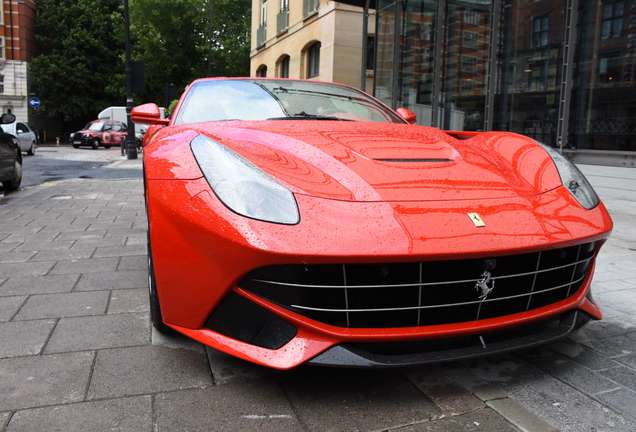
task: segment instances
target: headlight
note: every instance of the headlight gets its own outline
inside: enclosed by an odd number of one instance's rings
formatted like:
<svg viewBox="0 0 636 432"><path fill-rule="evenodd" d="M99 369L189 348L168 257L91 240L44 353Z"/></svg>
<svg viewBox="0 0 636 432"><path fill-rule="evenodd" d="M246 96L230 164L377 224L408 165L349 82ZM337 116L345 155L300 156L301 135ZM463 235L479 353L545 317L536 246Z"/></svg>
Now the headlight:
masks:
<svg viewBox="0 0 636 432"><path fill-rule="evenodd" d="M293 194L287 189L252 164L224 146L200 134L191 143L191 149L203 173L215 194L229 209L241 215L251 218L269 222L292 225L299 223L299 211Z"/></svg>
<svg viewBox="0 0 636 432"><path fill-rule="evenodd" d="M576 166L555 149L547 145L541 144L546 150L553 160L561 178L563 184L580 204L587 209L591 209L597 206L600 201L598 196L589 182Z"/></svg>

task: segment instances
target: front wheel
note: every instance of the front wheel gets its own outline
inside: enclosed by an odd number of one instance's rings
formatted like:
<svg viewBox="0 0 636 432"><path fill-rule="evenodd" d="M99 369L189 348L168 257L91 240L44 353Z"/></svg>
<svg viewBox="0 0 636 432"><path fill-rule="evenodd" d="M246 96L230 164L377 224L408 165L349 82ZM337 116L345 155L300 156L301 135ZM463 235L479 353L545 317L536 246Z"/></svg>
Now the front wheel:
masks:
<svg viewBox="0 0 636 432"><path fill-rule="evenodd" d="M108 150L109 149L111 148L111 145L104 145L104 148Z"/></svg>
<svg viewBox="0 0 636 432"><path fill-rule="evenodd" d="M3 185L5 192L11 192L15 191L20 187L22 179L22 165L20 160L16 160L14 163L14 176L12 180L7 181L3 182Z"/></svg>
<svg viewBox="0 0 636 432"><path fill-rule="evenodd" d="M35 155L36 151L36 144L37 143L33 142L30 148L27 152L28 155L33 156Z"/></svg>
<svg viewBox="0 0 636 432"><path fill-rule="evenodd" d="M92 148L96 150L99 148L100 144L99 140L96 139L92 141Z"/></svg>
<svg viewBox="0 0 636 432"><path fill-rule="evenodd" d="M79 145L73 145L73 148L78 149L79 147Z"/></svg>
<svg viewBox="0 0 636 432"><path fill-rule="evenodd" d="M153 262L150 244L148 240L147 251L148 249L148 280L149 292L150 316L153 327L160 333L165 334L174 334L174 330L167 326L163 321L158 295L156 288L156 279L155 279Z"/></svg>

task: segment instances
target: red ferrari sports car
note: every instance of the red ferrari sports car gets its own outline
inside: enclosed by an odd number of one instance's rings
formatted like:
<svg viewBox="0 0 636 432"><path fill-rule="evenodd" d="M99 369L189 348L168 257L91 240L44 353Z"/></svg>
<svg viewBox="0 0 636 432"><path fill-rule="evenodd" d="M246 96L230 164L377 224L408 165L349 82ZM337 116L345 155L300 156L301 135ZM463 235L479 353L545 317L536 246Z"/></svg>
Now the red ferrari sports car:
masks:
<svg viewBox="0 0 636 432"><path fill-rule="evenodd" d="M335 366L366 367L400 366L451 360L534 346L563 337L602 314L589 293L596 255L612 229L612 219L588 182L575 166L552 148L512 132L455 132L414 125L415 114L405 108L394 111L376 99L352 88L313 80L225 79L198 79L187 88L170 120L161 120L157 106L149 103L133 109L134 121L153 124L145 139L144 174L149 227L149 281L152 322L159 331L177 331L209 346L254 363L284 370L306 363Z"/></svg>

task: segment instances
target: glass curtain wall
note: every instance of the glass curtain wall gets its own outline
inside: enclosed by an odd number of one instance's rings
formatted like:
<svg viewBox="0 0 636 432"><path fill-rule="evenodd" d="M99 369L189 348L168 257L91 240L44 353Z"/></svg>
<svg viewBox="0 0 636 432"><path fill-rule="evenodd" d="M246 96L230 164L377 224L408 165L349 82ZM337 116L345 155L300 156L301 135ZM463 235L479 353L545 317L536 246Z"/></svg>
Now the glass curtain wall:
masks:
<svg viewBox="0 0 636 432"><path fill-rule="evenodd" d="M569 147L583 149L636 151L636 0L586 0L579 3L578 29L578 47L575 58L575 74L570 113Z"/></svg>
<svg viewBox="0 0 636 432"><path fill-rule="evenodd" d="M515 131L532 137L542 142L553 145L557 144L557 135L558 105L561 80L561 70L565 15L565 1L543 0L505 0L503 3L501 36L500 69L500 87L496 89L495 110L493 125L494 129Z"/></svg>
<svg viewBox="0 0 636 432"><path fill-rule="evenodd" d="M450 0L446 2L445 19L445 32L443 42L443 85L441 97L442 121L439 125L445 129L460 130L483 130L486 99L490 41L491 33L491 0Z"/></svg>
<svg viewBox="0 0 636 432"><path fill-rule="evenodd" d="M407 107L418 113L418 123L459 130L509 130L528 135L547 144L582 149L636 151L636 0L377 0L377 12L375 94L389 105Z"/></svg>
<svg viewBox="0 0 636 432"><path fill-rule="evenodd" d="M376 37L376 46L375 81L374 95L389 105L395 106L393 91L394 73L398 73L399 69L393 66L394 59L397 52L396 45L397 13L397 2L393 0L378 0L377 6Z"/></svg>

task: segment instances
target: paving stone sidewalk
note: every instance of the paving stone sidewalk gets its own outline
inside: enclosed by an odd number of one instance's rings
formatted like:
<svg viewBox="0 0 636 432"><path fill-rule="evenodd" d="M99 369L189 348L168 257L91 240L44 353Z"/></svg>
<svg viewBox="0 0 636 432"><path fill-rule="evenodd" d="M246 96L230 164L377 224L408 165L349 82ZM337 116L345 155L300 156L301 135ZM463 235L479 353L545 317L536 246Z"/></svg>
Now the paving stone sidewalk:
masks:
<svg viewBox="0 0 636 432"><path fill-rule="evenodd" d="M606 320L591 325L570 339L528 352L435 366L385 371L324 369L307 367L284 373L258 368L179 337L167 338L152 332L148 320L145 244L146 227L141 180L68 180L27 189L0 200L0 431L296 431L390 430L395 431L636 431L636 169L583 167L615 217L616 231L599 260L594 293L606 313Z"/></svg>

